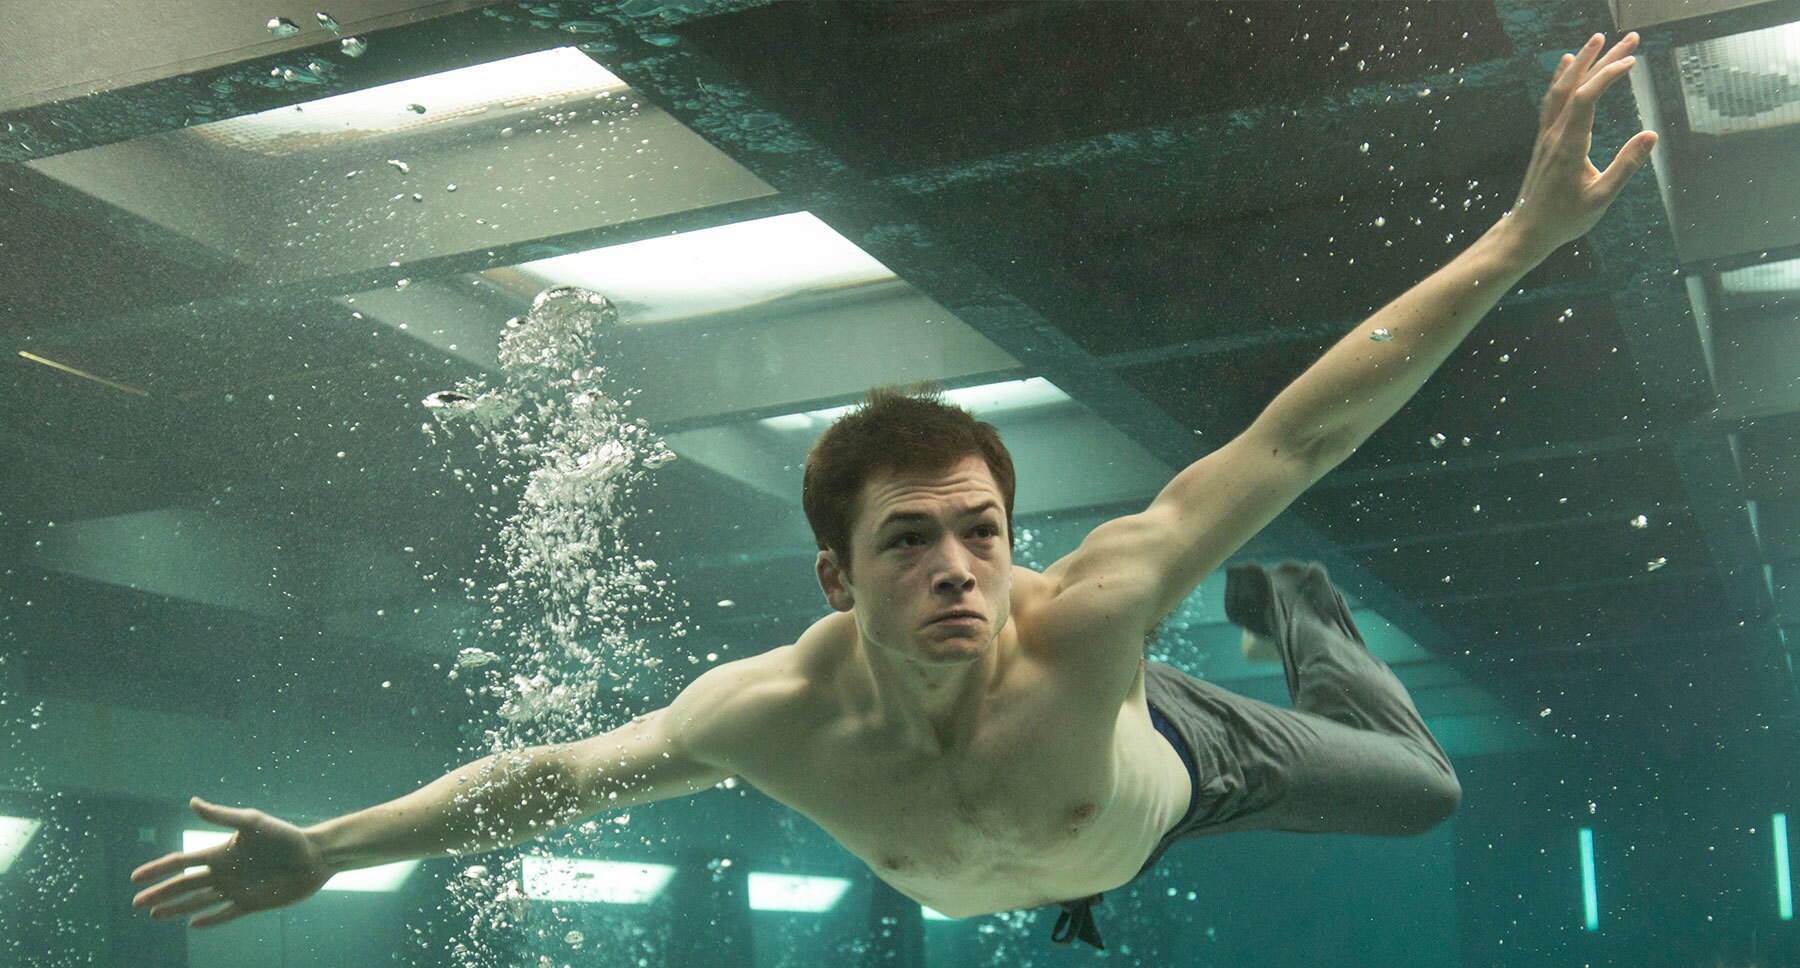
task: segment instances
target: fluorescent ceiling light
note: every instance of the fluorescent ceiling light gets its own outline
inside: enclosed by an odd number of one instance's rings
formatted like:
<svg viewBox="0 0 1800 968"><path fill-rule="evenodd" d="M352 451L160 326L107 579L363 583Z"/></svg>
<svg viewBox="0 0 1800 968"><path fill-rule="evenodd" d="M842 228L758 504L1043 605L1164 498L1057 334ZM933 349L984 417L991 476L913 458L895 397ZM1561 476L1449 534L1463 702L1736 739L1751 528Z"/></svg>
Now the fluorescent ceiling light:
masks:
<svg viewBox="0 0 1800 968"><path fill-rule="evenodd" d="M1775 128L1800 122L1800 23L1791 23L1760 30L1676 47L1675 57L1690 127L1695 133L1717 135Z"/></svg>
<svg viewBox="0 0 1800 968"><path fill-rule="evenodd" d="M927 906L921 905L923 919L929 921L950 921L955 920Z"/></svg>
<svg viewBox="0 0 1800 968"><path fill-rule="evenodd" d="M676 869L669 865L630 863L528 856L523 859L522 892L529 898L554 901L578 901L621 904L640 904L649 902L659 895L674 875Z"/></svg>
<svg viewBox="0 0 1800 968"><path fill-rule="evenodd" d="M1068 396L1042 377L950 390L943 393L946 401L985 416L1065 403L1069 400Z"/></svg>
<svg viewBox="0 0 1800 968"><path fill-rule="evenodd" d="M1722 273L1720 279L1724 293L1731 294L1786 292L1800 292L1800 258L1777 263L1747 267Z"/></svg>
<svg viewBox="0 0 1800 968"><path fill-rule="evenodd" d="M0 816L0 875L9 870L41 826L41 821L32 819L4 816Z"/></svg>
<svg viewBox="0 0 1800 968"><path fill-rule="evenodd" d="M1069 397L1043 377L1026 379L944 391L944 402L965 408L984 418L1033 408L1066 404ZM856 408L858 403L829 409L777 416L758 421L761 425L777 431L790 432L819 430Z"/></svg>
<svg viewBox="0 0 1800 968"><path fill-rule="evenodd" d="M396 891L406 879L420 864L420 860L407 860L373 867L341 872L329 879L321 889L327 891L365 892L384 893Z"/></svg>
<svg viewBox="0 0 1800 968"><path fill-rule="evenodd" d="M320 890L328 891L387 893L396 891L421 862L417 860L407 860L373 867L341 872L330 878ZM198 830L183 830L183 852L199 850L227 842L233 834L229 832ZM186 868L190 872L199 868Z"/></svg>
<svg viewBox="0 0 1800 968"><path fill-rule="evenodd" d="M525 263L509 269L528 276L541 286L573 285L599 292L620 308L623 325L663 322L754 306L793 296L888 282L897 278L887 268L810 213L801 212L726 225Z"/></svg>
<svg viewBox="0 0 1800 968"><path fill-rule="evenodd" d="M496 108L511 111L538 104L559 102L585 96L606 96L629 89L625 83L573 47L565 47L472 66L194 127L191 132L220 144L279 156L320 145L409 131L479 118Z"/></svg>
<svg viewBox="0 0 1800 968"><path fill-rule="evenodd" d="M850 886L850 881L845 878L792 875L752 872L748 875L749 905L752 910L818 913L829 910L839 902Z"/></svg>

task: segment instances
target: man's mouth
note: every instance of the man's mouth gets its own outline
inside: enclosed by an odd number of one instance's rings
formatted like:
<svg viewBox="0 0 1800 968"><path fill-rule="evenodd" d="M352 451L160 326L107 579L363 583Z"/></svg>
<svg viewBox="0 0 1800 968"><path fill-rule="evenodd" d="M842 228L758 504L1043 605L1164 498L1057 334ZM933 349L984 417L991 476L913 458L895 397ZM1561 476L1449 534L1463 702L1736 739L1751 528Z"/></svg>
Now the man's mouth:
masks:
<svg viewBox="0 0 1800 968"><path fill-rule="evenodd" d="M936 619L934 623L950 622L950 623L979 621L981 617L978 613L966 610L960 610L943 615Z"/></svg>

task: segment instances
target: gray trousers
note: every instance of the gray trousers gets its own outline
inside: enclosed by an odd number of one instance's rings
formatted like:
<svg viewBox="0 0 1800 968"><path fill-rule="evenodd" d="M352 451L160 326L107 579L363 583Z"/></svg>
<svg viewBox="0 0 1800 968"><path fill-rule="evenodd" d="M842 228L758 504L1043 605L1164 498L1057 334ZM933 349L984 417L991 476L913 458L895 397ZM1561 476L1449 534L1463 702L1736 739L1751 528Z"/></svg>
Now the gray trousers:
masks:
<svg viewBox="0 0 1800 968"><path fill-rule="evenodd" d="M1293 710L1241 696L1157 661L1146 664L1145 690L1154 721L1192 770L1194 793L1188 813L1163 836L1139 872L1147 871L1178 841L1212 834L1256 830L1396 836L1421 834L1443 822L1459 805L1462 790L1451 765L1393 672L1370 652L1322 565L1288 562L1271 569L1246 564L1227 571L1227 613L1234 623L1274 638L1280 649ZM1103 949L1091 909L1102 895L1065 902L1052 938L1061 945L1080 940Z"/></svg>

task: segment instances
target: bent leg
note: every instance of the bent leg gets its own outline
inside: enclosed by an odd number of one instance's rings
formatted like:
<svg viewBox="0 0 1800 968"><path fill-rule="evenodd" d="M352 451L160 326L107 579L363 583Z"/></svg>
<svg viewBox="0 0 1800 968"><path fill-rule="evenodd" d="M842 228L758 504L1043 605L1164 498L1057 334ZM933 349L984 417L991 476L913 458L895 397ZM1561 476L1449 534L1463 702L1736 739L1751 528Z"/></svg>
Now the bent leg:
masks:
<svg viewBox="0 0 1800 968"><path fill-rule="evenodd" d="M1146 673L1146 699L1170 720L1194 754L1199 802L1190 816L1164 839L1146 865L1147 869L1176 839L1242 830L1267 830L1397 836L1420 834L1443 822L1460 804L1461 788L1449 760L1424 723L1403 686L1384 663L1370 654L1344 603L1321 566L1286 563L1271 570L1252 565L1233 567L1228 573L1225 608L1231 621L1279 643L1293 711L1244 697L1160 663L1150 663Z"/></svg>
<svg viewBox="0 0 1800 968"><path fill-rule="evenodd" d="M1332 587L1325 569L1317 563L1286 562L1270 570L1254 564L1229 568L1225 598L1228 619L1252 632L1272 638L1280 651L1293 708L1357 729L1390 735L1416 743L1446 772L1452 772L1449 761L1424 723L1407 691L1384 662L1371 655L1341 595Z"/></svg>
<svg viewBox="0 0 1800 968"><path fill-rule="evenodd" d="M1146 672L1146 696L1185 738L1196 760L1197 805L1191 815L1167 835L1146 864L1146 870L1172 842L1190 837L1247 830L1402 836L1422 834L1445 820L1460 802L1461 790L1454 773L1434 742L1427 746L1407 737L1354 728L1313 713L1285 709L1231 692L1160 663L1149 663Z"/></svg>

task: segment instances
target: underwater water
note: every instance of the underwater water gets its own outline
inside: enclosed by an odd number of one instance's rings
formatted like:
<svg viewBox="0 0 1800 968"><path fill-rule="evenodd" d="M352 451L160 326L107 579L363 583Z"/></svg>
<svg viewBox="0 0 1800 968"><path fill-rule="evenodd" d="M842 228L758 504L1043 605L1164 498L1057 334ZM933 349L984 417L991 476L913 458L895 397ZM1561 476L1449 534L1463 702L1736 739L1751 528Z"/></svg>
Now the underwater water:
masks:
<svg viewBox="0 0 1800 968"><path fill-rule="evenodd" d="M1799 207L1782 194L1800 67L1792 4L1488 2L791 2L684 0L257 7L221 0L157 14L21 7L0 43L0 312L8 343L0 500L0 965L168 968L819 968L1661 966L1737 968L1798 964L1787 829L1800 702L1787 645L1794 614L1792 456ZM1017 476L1006 540L944 540L928 582L870 578L854 625L830 602L802 489L813 445L873 389L922 383L996 430ZM1434 737L1397 754L1418 770L1372 791L1373 761L1305 719L1260 733L1245 708L1329 707L1290 647L1259 657L1226 607L1226 564L1320 561L1351 624L1332 626ZM1645 127L1671 142L1598 219L1513 269L1483 240L1518 211L1559 55L1640 24L1635 72L1596 100L1591 158L1602 170ZM1190 578L1149 634L1092 605L1091 637L1245 699L1202 707L1199 750L1165 739L1135 687L1114 716L1102 664L1032 691L1049 589L1076 559L1127 583L1149 559ZM1012 575L1006 662L968 719L1014 727L922 742L870 668L893 611L968 578L972 602L995 591L983 555ZM1260 459L1260 415L1362 413L1341 385L1283 396L1334 345L1381 378L1437 351L1422 335L1449 310L1375 315L1429 276L1492 291L1433 375L1351 442L1296 435L1312 464ZM1116 847L1171 803L1183 758L1198 760L1193 801L1223 818L1120 884L1117 850L1069 848L1095 813ZM758 761L739 771L684 756L669 722L703 720ZM1104 946L1053 941L1070 884L1095 894ZM1093 566L1111 523L1187 494L1180 513L1129 534L1143 546ZM806 698L757 720L773 667L807 681ZM1454 765L1458 802L1424 824L1399 820L1444 798L1436 757ZM959 918L922 899L1038 898ZM1745 235L1699 229L1698 197L1722 201ZM899 753L843 740L879 721ZM1736 174L1668 187L1703 158ZM868 452L875 463L925 446L902 434ZM1348 728L1392 738L1391 720L1351 713ZM1736 34L1762 36L1749 61L1729 65ZM1158 558L1197 519L1208 531Z"/></svg>

